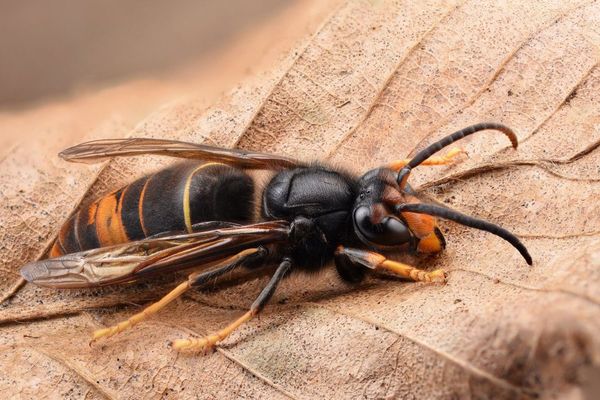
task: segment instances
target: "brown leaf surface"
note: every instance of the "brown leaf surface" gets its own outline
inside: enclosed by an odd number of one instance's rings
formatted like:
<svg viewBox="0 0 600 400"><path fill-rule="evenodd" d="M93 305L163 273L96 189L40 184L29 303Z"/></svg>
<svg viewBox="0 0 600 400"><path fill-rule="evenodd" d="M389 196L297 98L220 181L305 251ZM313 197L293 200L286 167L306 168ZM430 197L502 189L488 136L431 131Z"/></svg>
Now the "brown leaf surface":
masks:
<svg viewBox="0 0 600 400"><path fill-rule="evenodd" d="M584 1L505 2L433 1L306 3L253 37L255 49L273 41L273 32L292 31L278 48L288 54L266 73L255 73L207 109L200 100L184 99L159 108L149 99L139 100L139 86L113 98L95 97L93 107L80 100L0 121L6 129L37 131L27 143L9 142L0 153L0 189L4 200L0 212L0 293L14 295L0 306L0 392L23 397L161 398L166 397L235 398L510 398L591 396L600 366L600 131L600 2ZM282 153L306 159L323 159L357 173L410 153L441 136L470 123L495 120L515 128L522 144L515 152L501 135L482 134L463 141L470 158L450 167L420 169L413 178L433 200L506 226L521 236L533 255L535 265L529 269L511 247L491 235L443 222L449 248L439 257L419 260L421 267L449 270L449 283L444 286L372 279L356 289L343 285L331 270L316 279L299 276L286 280L261 318L239 330L210 356L184 356L169 349L168 341L191 334L202 335L222 326L246 309L265 282L264 276L223 290L193 293L133 330L90 348L87 343L91 330L123 319L171 288L172 283L65 292L18 285L18 267L42 254L59 226L76 205L128 181L169 161L156 158L116 160L99 167L65 164L53 156L60 149L84 139L127 135L163 137ZM111 107L128 113L112 119ZM140 116L136 110L149 114L128 133Z"/></svg>

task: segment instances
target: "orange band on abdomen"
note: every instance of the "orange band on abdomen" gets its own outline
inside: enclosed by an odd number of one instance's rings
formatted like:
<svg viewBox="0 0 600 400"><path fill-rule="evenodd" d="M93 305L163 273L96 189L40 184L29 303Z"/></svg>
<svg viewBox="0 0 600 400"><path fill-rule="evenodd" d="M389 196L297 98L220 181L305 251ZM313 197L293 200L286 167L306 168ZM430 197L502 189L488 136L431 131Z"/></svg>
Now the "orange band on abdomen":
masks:
<svg viewBox="0 0 600 400"><path fill-rule="evenodd" d="M120 215L118 213L118 204L117 193L113 193L99 200L98 204L98 208L96 213L95 224L98 240L101 246L106 246L123 243L128 241L124 228L122 224Z"/></svg>

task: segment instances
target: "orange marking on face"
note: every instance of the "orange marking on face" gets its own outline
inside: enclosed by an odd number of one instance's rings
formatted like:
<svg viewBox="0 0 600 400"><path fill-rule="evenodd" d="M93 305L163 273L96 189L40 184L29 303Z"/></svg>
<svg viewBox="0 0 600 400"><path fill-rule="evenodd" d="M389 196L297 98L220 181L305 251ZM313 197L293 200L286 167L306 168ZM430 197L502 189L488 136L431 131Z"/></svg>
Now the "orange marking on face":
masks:
<svg viewBox="0 0 600 400"><path fill-rule="evenodd" d="M417 238L422 239L432 234L434 234L434 230L436 225L436 218L428 215L406 212L402 212L401 214L408 224L410 229Z"/></svg>
<svg viewBox="0 0 600 400"><path fill-rule="evenodd" d="M425 253L435 253L439 252L444 249L440 240L433 231L431 234L421 239L417 247L418 251Z"/></svg>

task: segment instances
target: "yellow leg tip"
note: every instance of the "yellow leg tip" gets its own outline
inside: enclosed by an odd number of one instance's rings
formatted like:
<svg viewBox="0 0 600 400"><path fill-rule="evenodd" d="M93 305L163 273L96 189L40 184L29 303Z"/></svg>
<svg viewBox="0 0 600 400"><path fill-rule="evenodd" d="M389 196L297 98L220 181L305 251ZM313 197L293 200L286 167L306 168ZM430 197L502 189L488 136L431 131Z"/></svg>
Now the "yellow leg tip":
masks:
<svg viewBox="0 0 600 400"><path fill-rule="evenodd" d="M216 345L216 340L211 340L211 337L204 337L206 338L194 339L178 339L172 342L172 347L176 350L181 351L198 352L202 351L206 352L212 349Z"/></svg>
<svg viewBox="0 0 600 400"><path fill-rule="evenodd" d="M460 154L466 154L466 151L463 149L459 147L453 147L445 154L444 158L449 159L451 159L459 155Z"/></svg>
<svg viewBox="0 0 600 400"><path fill-rule="evenodd" d="M188 339L178 339L172 342L172 347L177 350L180 350L185 349L191 346L192 345L192 341Z"/></svg>
<svg viewBox="0 0 600 400"><path fill-rule="evenodd" d="M111 333L112 329L110 328L105 328L103 329L95 330L92 335L92 342L94 342L101 338L111 336Z"/></svg>
<svg viewBox="0 0 600 400"><path fill-rule="evenodd" d="M430 272L429 276L432 282L446 283L447 279L447 275L445 271L441 269L440 269Z"/></svg>

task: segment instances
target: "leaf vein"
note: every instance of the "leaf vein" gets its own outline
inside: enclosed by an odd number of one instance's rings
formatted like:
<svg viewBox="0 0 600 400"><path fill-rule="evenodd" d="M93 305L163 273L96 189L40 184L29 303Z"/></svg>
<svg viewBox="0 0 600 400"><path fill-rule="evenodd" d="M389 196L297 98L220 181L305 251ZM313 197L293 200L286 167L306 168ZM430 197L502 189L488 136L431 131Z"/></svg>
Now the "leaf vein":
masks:
<svg viewBox="0 0 600 400"><path fill-rule="evenodd" d="M399 331L367 317L334 309L315 302L308 302L304 304L327 310L330 312L346 316L366 323L387 331L412 342L421 347L430 351L451 363L461 368L470 374L486 380L501 388L524 395L530 395L527 388L517 386L482 369L474 365L470 362L452 355L410 335Z"/></svg>
<svg viewBox="0 0 600 400"><path fill-rule="evenodd" d="M103 396L108 399L117 399L119 396L108 389L103 387L97 383L95 379L86 371L77 364L69 360L64 358L59 355L49 351L47 349L35 348L27 346L27 348L31 350L39 353L44 355L49 358L61 364L74 373L98 391Z"/></svg>

